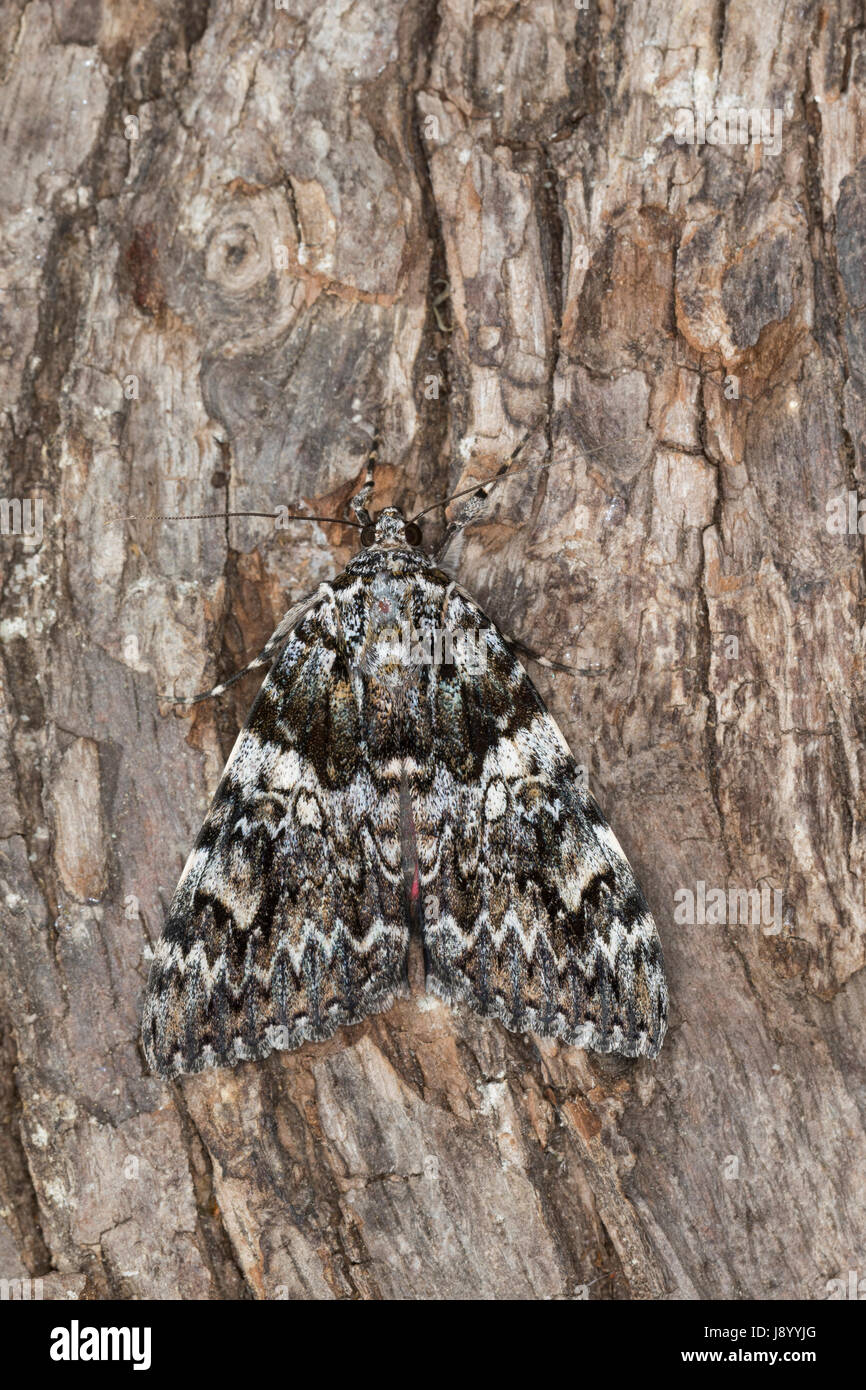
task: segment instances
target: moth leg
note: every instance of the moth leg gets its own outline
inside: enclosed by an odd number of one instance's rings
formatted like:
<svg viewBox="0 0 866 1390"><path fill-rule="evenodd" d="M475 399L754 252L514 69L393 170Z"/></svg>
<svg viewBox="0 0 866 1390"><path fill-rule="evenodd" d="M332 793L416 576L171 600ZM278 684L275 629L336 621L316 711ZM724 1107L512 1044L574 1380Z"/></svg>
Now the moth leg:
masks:
<svg viewBox="0 0 866 1390"><path fill-rule="evenodd" d="M576 673L575 668L550 659L536 651L520 639L509 634L502 632L502 637L509 651L514 655L519 655L533 661L544 668L567 672Z"/></svg>
<svg viewBox="0 0 866 1390"><path fill-rule="evenodd" d="M478 488L459 509L452 521L448 523L445 533L435 555L435 562L440 562L454 537L482 513L488 497L488 490L496 479L506 472L525 445L525 438L512 452L493 476Z"/></svg>
<svg viewBox="0 0 866 1390"><path fill-rule="evenodd" d="M551 659L537 652L520 639L501 632L504 641L511 654L522 656L546 669L581 675L598 675L602 669L599 665L589 668L577 668Z"/></svg>
<svg viewBox="0 0 866 1390"><path fill-rule="evenodd" d="M265 645L255 657L241 669L209 690L190 697L179 697L165 696L159 697L166 702L178 706L190 706L218 696L248 673L254 670L271 665L278 649L288 637L291 631L319 590L307 595L289 609Z"/></svg>
<svg viewBox="0 0 866 1390"><path fill-rule="evenodd" d="M362 528L371 525L372 521L366 506L374 490L374 471L378 456L378 451L381 439L378 429L373 437L370 450L368 454L364 481L360 490L351 500L350 506Z"/></svg>
<svg viewBox="0 0 866 1390"><path fill-rule="evenodd" d="M180 697L162 696L161 699L175 706L190 706L218 696L249 672L256 669L270 664L271 659L270 653L273 649L270 644L243 668L210 689L190 697Z"/></svg>

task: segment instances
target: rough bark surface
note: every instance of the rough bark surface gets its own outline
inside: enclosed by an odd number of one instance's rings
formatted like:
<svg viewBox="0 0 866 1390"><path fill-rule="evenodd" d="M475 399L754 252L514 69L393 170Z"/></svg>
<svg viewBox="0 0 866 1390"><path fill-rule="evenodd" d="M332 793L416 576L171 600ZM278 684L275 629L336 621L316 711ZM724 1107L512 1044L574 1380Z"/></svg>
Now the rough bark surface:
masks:
<svg viewBox="0 0 866 1390"><path fill-rule="evenodd" d="M0 1278L43 1277L45 1297L272 1298L824 1298L866 1251L864 537L828 530L828 500L866 496L866 104L866 31L858 4L572 0L285 0L285 4L157 0L10 0L0 15L0 140L3 498L44 500L43 541L3 534L2 1003ZM381 1018L293 1054L164 1085L146 1074L137 1034L148 959L181 868L257 681L253 676L222 702L179 715L158 697L206 688L260 648L289 602L346 563L355 533L323 526L276 531L265 522L128 523L127 514L303 507L337 516L358 483L374 425L385 437L377 501L420 506L495 468L531 429L530 457L559 463L498 488L488 514L450 552L449 565L503 627L591 675L533 672L639 875L661 929L672 991L672 1028L657 1064L616 1062L518 1036L416 994ZM677 110L702 107L783 110L782 147L677 144ZM699 885L779 891L777 924L680 925L676 908Z"/></svg>

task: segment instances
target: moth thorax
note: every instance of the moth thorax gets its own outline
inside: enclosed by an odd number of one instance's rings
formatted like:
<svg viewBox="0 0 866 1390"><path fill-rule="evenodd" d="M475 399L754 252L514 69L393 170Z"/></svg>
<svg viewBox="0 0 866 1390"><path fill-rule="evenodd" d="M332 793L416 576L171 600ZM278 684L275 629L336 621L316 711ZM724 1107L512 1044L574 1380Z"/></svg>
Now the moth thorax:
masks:
<svg viewBox="0 0 866 1390"><path fill-rule="evenodd" d="M409 591L407 585L388 571L383 571L376 575L370 586L365 627L359 649L359 665L366 675L381 685L394 689L403 685L408 677L409 654Z"/></svg>
<svg viewBox="0 0 866 1390"><path fill-rule="evenodd" d="M386 569L377 573L370 584L367 618L370 631L377 633L399 627L403 619L408 616L410 593L409 587L405 580Z"/></svg>

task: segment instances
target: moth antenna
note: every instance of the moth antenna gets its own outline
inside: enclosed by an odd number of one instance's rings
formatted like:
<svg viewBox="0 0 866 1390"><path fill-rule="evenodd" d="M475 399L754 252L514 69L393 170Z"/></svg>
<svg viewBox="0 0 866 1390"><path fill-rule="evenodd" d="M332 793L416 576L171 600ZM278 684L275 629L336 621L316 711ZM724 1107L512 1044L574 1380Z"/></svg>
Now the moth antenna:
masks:
<svg viewBox="0 0 866 1390"><path fill-rule="evenodd" d="M478 501L478 507L486 499L487 493L486 489L494 483L500 475L504 475L509 466L520 454L537 427L533 427L523 438L493 476L486 483L476 484L471 488L457 492L446 498L425 508L412 518L413 523L430 511L470 492L475 494Z"/></svg>
<svg viewBox="0 0 866 1390"><path fill-rule="evenodd" d="M224 519L234 517L246 517L274 519L293 521L322 522L350 526L360 530L358 523L339 517L326 517L315 515L291 514L283 516L280 512L270 513L251 511L232 511L226 512L195 514L147 514L143 516L131 515L127 520L179 520L202 519Z"/></svg>
<svg viewBox="0 0 866 1390"><path fill-rule="evenodd" d="M507 471L511 462L523 448L529 437L528 435L494 475L481 484L477 483L453 493L431 504L420 511L411 519L416 523L424 515L457 499L474 494L482 501L486 498L488 489L497 483L532 471L548 469L579 461L579 457L583 458L605 453L617 444L628 444L640 439L640 434L614 440L607 444L596 449L582 451L581 455L563 459L537 462Z"/></svg>
<svg viewBox="0 0 866 1390"><path fill-rule="evenodd" d="M367 503L373 494L375 485L374 480L374 472L381 441L381 435L378 427L373 436L370 449L368 455L364 481L360 490L351 500L350 505L358 520L357 524L361 529L372 524L372 519L367 510Z"/></svg>

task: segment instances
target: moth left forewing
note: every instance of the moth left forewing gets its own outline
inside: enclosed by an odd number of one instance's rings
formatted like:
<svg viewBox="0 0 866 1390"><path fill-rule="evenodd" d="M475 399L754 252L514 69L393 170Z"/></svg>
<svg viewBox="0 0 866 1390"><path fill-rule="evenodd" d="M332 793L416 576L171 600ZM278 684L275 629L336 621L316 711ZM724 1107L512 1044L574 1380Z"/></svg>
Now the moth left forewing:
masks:
<svg viewBox="0 0 866 1390"><path fill-rule="evenodd" d="M652 916L621 848L593 798L583 786L569 748L533 684L496 628L465 592L451 584L445 604L445 620L453 629L485 630L486 665L480 670L472 652L430 672L433 740L428 772L413 779L413 807L422 847L421 878L429 988L446 999L466 1001L480 1013L498 1018L512 1030L529 1030L600 1051L656 1056L665 1032L667 997L661 949Z"/></svg>
<svg viewBox="0 0 866 1390"><path fill-rule="evenodd" d="M264 684L236 744L173 899L151 970L143 1018L143 1045L151 1068L167 1077L259 1057L331 1035L337 1027L386 1008L405 990L407 933L402 904L398 798L394 789L383 788L372 772L351 680L352 656L340 634L338 600L330 590L302 615Z"/></svg>

